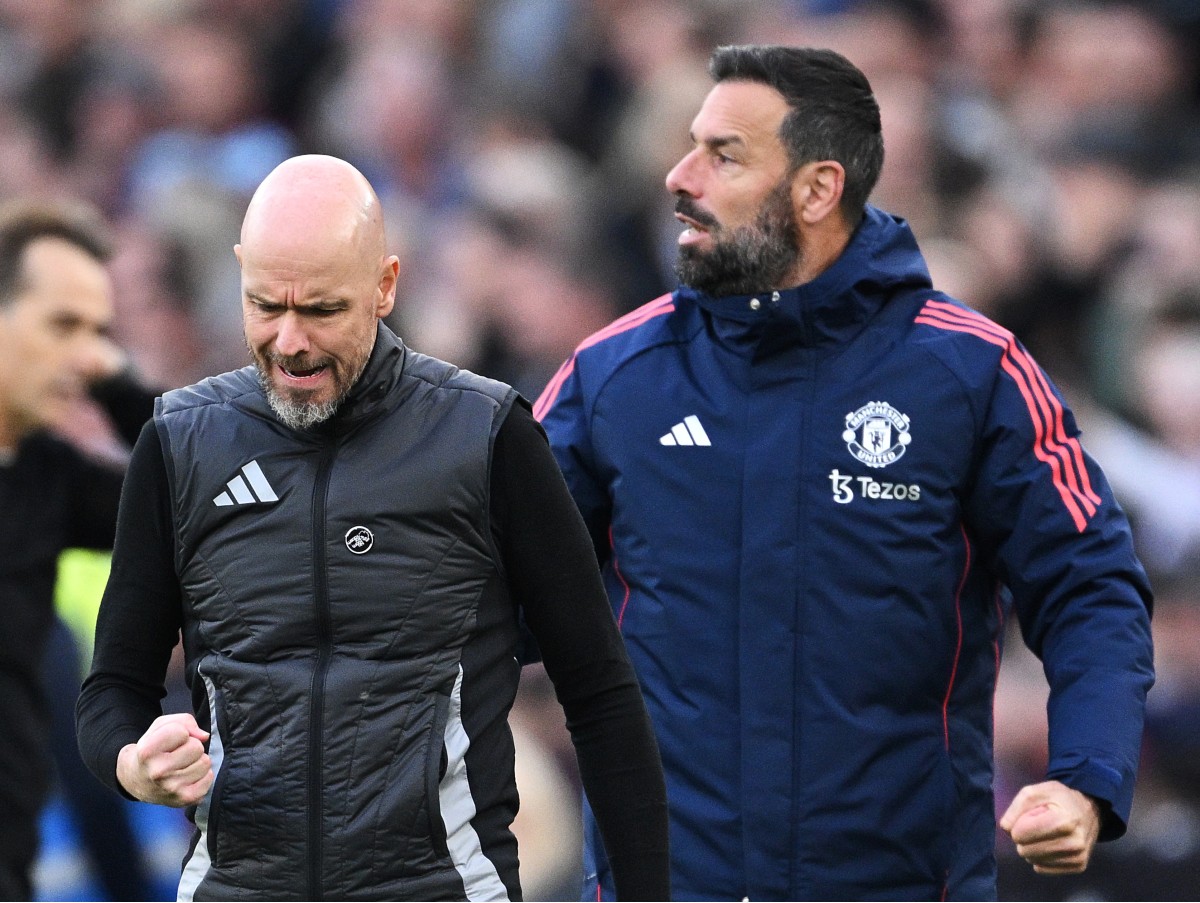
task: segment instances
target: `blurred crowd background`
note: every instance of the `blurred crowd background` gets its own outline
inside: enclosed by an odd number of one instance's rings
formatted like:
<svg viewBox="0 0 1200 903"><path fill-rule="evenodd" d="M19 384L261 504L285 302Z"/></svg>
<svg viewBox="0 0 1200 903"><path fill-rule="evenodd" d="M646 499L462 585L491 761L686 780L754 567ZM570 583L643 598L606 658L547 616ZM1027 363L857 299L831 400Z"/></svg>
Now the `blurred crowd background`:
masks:
<svg viewBox="0 0 1200 903"><path fill-rule="evenodd" d="M1126 838L1101 848L1087 876L1041 880L1000 840L1001 899L1200 899L1200 2L1196 0L406 0L0 0L0 200L23 195L87 198L109 216L118 233L116 336L144 380L166 389L249 362L241 336L238 269L231 250L249 194L271 167L297 152L325 152L353 161L378 188L403 270L394 326L412 347L514 384L532 399L580 339L672 287L677 226L662 177L689 146L688 126L709 86L705 61L716 44L759 42L831 46L867 72L882 108L887 160L873 202L911 221L938 285L1015 331L1049 372L1076 410L1086 446L1105 468L1137 531L1138 546L1156 587L1155 637L1158 668L1133 823ZM577 794L568 739L544 676L530 668L515 715L523 805L519 826L528 899L574 898L578 868ZM997 799L1002 811L1017 786L1040 778L1046 755L1043 677L1012 624L996 701ZM70 809L57 800L47 812L38 886L43 899L105 894L73 830ZM186 836L176 813L130 804L147 863L170 895ZM100 453L122 455L98 413L81 410L72 432ZM86 642L88 619L76 611L70 621Z"/></svg>

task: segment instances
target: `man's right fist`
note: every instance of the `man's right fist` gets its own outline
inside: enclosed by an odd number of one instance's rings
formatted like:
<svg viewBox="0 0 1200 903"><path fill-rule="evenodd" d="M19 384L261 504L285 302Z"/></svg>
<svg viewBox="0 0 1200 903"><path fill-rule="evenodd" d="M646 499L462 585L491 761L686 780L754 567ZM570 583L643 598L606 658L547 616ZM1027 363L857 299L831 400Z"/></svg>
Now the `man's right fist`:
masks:
<svg viewBox="0 0 1200 903"><path fill-rule="evenodd" d="M116 770L118 781L130 795L139 800L178 808L198 803L206 794L214 779L211 760L203 745L210 735L198 726L190 712L159 716L136 744L127 744L119 753Z"/></svg>

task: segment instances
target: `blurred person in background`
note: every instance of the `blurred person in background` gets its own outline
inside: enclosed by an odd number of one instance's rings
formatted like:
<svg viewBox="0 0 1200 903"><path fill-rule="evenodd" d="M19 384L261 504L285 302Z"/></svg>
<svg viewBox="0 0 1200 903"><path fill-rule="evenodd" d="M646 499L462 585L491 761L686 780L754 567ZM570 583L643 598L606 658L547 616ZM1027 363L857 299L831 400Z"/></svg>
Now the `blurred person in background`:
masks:
<svg viewBox="0 0 1200 903"><path fill-rule="evenodd" d="M4 44L4 61L0 67L9 69L16 101L21 109L37 124L55 160L70 158L77 148L73 119L82 90L92 77L99 62L95 38L95 18L102 8L101 0L5 0L0 6L0 20L10 29Z"/></svg>
<svg viewBox="0 0 1200 903"><path fill-rule="evenodd" d="M1102 283L1098 309L1081 330L1089 337L1089 385L1094 399L1086 413L1090 449L1104 462L1113 486L1134 520L1142 558L1153 572L1173 581L1181 570L1194 569L1200 560L1200 438L1195 426L1200 419L1200 267L1194 249L1200 245L1200 184L1172 178L1156 185L1138 199L1124 254L1114 264L1112 277Z"/></svg>
<svg viewBox="0 0 1200 903"><path fill-rule="evenodd" d="M519 122L495 121L476 149L467 180L471 199L467 214L490 238L490 261L466 260L473 273L447 287L426 308L436 309L447 300L444 295L464 289L462 298L471 306L467 316L479 332L477 369L510 384L529 397L535 397L576 344L581 331L594 332L618 314L606 284L607 268L590 253L588 212L596 208L596 187L584 160L560 142L522 130ZM458 240L451 240L444 251L447 257L457 256Z"/></svg>
<svg viewBox="0 0 1200 903"><path fill-rule="evenodd" d="M648 78L624 110L607 146L597 181L606 190L592 192L606 258L609 263L606 282L616 296L620 313L628 313L646 299L669 289L674 282L676 223L669 203L665 202L658 187L663 173L686 151L687 125L711 84L703 73L704 52L698 50L677 59ZM668 136L674 134L682 137L673 142Z"/></svg>
<svg viewBox="0 0 1200 903"><path fill-rule="evenodd" d="M186 11L167 17L147 32L153 48L150 56L154 88L159 97L156 122L134 151L127 173L128 204L140 219L180 247L192 267L194 313L205 336L205 368L209 374L241 364L244 352L238 320L229 313L227 299L237 290L238 274L221 237L236 230L242 208L256 186L274 166L295 152L295 139L288 128L268 116L265 73L256 56L261 50L249 32L202 9L190 14Z"/></svg>
<svg viewBox="0 0 1200 903"><path fill-rule="evenodd" d="M37 848L37 820L50 781L50 763L65 756L64 780L76 775L71 760L77 757L72 729L54 734L52 758L50 726L55 707L72 709L79 682L71 683L69 670L77 666L72 645L64 660L61 624L55 657L46 658L47 642L55 626L53 597L58 555L69 547L111 549L122 477L120 466L93 458L52 431L67 429L92 391L101 400L124 436L135 435L150 412L152 395L122 375L123 356L105 335L113 317L112 287L105 265L111 253L107 230L93 210L80 206L11 202L0 208L0 509L5 513L0 522L0 597L3 601L0 658L0 823L0 899L32 899L30 872ZM145 897L144 880L123 814L110 806L89 824L110 842L98 849L108 873L115 868L124 873L111 888L117 893ZM50 685L61 692L48 698L42 668L49 669Z"/></svg>
<svg viewBox="0 0 1200 903"><path fill-rule="evenodd" d="M1003 586L1049 680L1051 754L1043 777L1020 790L999 823L1039 874L1070 874L1085 870L1096 842L1124 834L1132 803L1147 692L1153 680L1147 583L1125 518L1059 394L1013 335L934 287L907 223L866 203L884 160L879 108L863 73L834 51L775 46L719 47L709 64L714 86L691 124L692 147L665 178L680 221L678 287L583 341L535 405L588 527L659 738L670 791L673 886L683 899L992 898L995 894L992 703L999 668ZM605 897L611 885L602 844L588 823L585 897Z"/></svg>
<svg viewBox="0 0 1200 903"><path fill-rule="evenodd" d="M54 196L55 179L53 169L48 160L46 147L35 127L23 116L0 101L0 198L9 199L28 192L33 196Z"/></svg>
<svg viewBox="0 0 1200 903"><path fill-rule="evenodd" d="M189 810L197 831L179 880L179 900L231 895L427 899L519 899L518 848L510 829L517 805L509 714L517 688L521 618L537 642L571 727L582 776L612 850L618 891L626 899L664 899L669 894L665 789L653 733L603 591L587 533L527 403L510 387L412 351L381 322L394 304L400 260L389 253L380 201L363 175L337 157L308 155L287 160L268 175L249 202L235 256L242 268L245 338L255 364L164 395L134 447L120 513L112 570L99 613L93 666L80 694L77 725L86 762L102 783L132 798ZM180 630L195 713L162 715L163 675Z"/></svg>
<svg viewBox="0 0 1200 903"><path fill-rule="evenodd" d="M466 162L460 129L465 118L461 108L461 85L453 77L452 62L447 49L418 30L393 32L383 28L372 28L340 68L329 80L316 110L316 141L357 166L375 183L386 209L403 222L412 222L455 206L463 198Z"/></svg>

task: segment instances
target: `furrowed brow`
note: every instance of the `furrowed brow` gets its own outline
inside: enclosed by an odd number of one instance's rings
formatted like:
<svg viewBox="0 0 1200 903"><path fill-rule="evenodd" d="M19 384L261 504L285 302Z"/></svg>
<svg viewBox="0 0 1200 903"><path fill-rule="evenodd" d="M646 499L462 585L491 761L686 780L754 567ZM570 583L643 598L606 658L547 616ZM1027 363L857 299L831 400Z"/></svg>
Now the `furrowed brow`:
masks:
<svg viewBox="0 0 1200 903"><path fill-rule="evenodd" d="M745 142L740 136L734 135L719 135L705 139L702 143L710 150L717 151L731 147L740 148L745 146Z"/></svg>

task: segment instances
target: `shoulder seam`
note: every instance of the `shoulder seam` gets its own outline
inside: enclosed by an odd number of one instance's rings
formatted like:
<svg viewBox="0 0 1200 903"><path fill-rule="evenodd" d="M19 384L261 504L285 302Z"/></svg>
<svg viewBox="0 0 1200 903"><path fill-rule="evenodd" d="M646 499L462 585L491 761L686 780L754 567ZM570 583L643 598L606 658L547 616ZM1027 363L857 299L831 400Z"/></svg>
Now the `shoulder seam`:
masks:
<svg viewBox="0 0 1200 903"><path fill-rule="evenodd" d="M482 396L497 405L505 404L505 399L498 399L482 389L472 385L450 385L448 380L440 383L436 382L421 374L406 371L404 375L424 383L432 388L462 393L470 393ZM500 387L506 387L506 394L518 394L514 388L500 381L479 375L456 367L456 373L468 373L481 379L487 379Z"/></svg>
<svg viewBox="0 0 1200 903"><path fill-rule="evenodd" d="M218 404L225 404L242 398L252 393L252 388L239 391L235 393L224 391L223 387L218 387L218 381L224 376L231 376L242 371L230 371L229 373L210 377L190 385L169 390L160 396L159 402L164 406L168 396L179 396L183 393L190 393L194 402L184 407L175 407L170 410L160 411L156 403L155 416L167 416L185 410L190 410ZM212 397L206 397L199 392L199 387L204 387L212 391Z"/></svg>
<svg viewBox="0 0 1200 903"><path fill-rule="evenodd" d="M1078 437L1067 435L1064 424L1064 407L1055 394L1041 369L1012 333L977 312L942 301L929 299L913 321L947 331L969 334L1001 349L999 366L1015 385L1025 404L1034 433L1033 454L1049 468L1054 486L1079 532L1083 531L1102 503L1102 498L1093 490Z"/></svg>
<svg viewBox="0 0 1200 903"><path fill-rule="evenodd" d="M625 315L615 320L607 326L589 336L579 343L572 354L561 366L547 384L535 403L533 409L534 417L540 422L556 398L563 384L573 371L577 357L583 351L616 336L630 331L660 316L673 312L675 308L673 293L663 295Z"/></svg>

